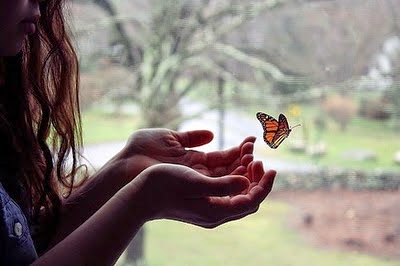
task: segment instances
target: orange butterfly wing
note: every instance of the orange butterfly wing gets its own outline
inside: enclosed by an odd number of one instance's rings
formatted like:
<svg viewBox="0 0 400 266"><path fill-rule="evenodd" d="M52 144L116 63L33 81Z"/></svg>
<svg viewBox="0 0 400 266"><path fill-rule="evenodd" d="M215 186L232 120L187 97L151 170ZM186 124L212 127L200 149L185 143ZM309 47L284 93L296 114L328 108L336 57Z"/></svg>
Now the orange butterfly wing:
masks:
<svg viewBox="0 0 400 266"><path fill-rule="evenodd" d="M279 117L279 121L267 114L259 112L255 115L260 122L263 128L264 132L263 136L265 141L269 147L275 149L282 143L285 138L287 138L291 131L288 124L286 117L281 113Z"/></svg>
<svg viewBox="0 0 400 266"><path fill-rule="evenodd" d="M281 144L284 139L288 137L291 131L291 130L289 127L286 117L282 114L280 114L279 117L279 124L277 133L274 138L273 142L276 146L277 147Z"/></svg>

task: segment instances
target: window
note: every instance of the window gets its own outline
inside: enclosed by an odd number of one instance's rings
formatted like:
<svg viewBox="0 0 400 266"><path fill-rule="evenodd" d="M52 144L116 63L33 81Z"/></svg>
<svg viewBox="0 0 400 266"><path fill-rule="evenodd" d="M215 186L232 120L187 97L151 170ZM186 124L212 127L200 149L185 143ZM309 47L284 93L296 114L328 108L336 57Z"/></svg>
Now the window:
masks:
<svg viewBox="0 0 400 266"><path fill-rule="evenodd" d="M215 140L201 149L210 150L234 146L250 135L256 135L255 158L263 160L265 168L278 169L274 190L256 214L239 221L229 223L211 231L171 221L158 221L147 224L135 250L143 246L143 257L138 263L148 265L398 265L400 256L400 175L400 140L400 6L396 0L309 0L241 1L237 0L211 1L194 0L146 1L111 0L93 1L74 0L72 4L73 31L79 53L82 72L81 100L83 111L83 128L88 158L97 168L119 150L132 131L141 127L165 127L178 130L209 129L215 133ZM283 112L291 126L298 125L276 150L269 148L263 140L263 129L255 115L259 110L276 118ZM131 256L128 251L117 264L125 265Z"/></svg>

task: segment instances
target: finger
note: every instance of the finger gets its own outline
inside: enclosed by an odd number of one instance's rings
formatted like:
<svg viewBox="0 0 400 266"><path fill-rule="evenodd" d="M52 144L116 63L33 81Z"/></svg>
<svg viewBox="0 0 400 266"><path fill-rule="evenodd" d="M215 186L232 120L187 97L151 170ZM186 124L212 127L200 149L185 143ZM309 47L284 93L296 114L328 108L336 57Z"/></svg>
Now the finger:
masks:
<svg viewBox="0 0 400 266"><path fill-rule="evenodd" d="M235 169L235 170L230 173L230 175L245 175L247 172L247 168L245 166L241 165L240 166Z"/></svg>
<svg viewBox="0 0 400 266"><path fill-rule="evenodd" d="M240 145L241 148L244 144L245 144L249 142L251 143L255 143L256 139L256 137L252 136L248 136L250 137L246 137L242 142Z"/></svg>
<svg viewBox="0 0 400 266"><path fill-rule="evenodd" d="M213 137L213 133L211 131L205 130L196 130L192 131L178 132L173 133L183 147L188 147L188 148L201 146L206 144L212 141Z"/></svg>
<svg viewBox="0 0 400 266"><path fill-rule="evenodd" d="M244 155L241 159L241 165L245 167L246 167L253 161L254 157L252 154L248 154Z"/></svg>
<svg viewBox="0 0 400 266"><path fill-rule="evenodd" d="M254 149L254 143L256 138L251 136L246 138L245 138L239 146L233 147L229 149L221 151L217 151L208 153L209 158L213 161L216 161L213 159L218 159L218 161L223 158L225 162L230 162L237 159L239 156L240 158L248 154L252 154Z"/></svg>
<svg viewBox="0 0 400 266"><path fill-rule="evenodd" d="M262 178L264 174L264 170L263 163L260 161L255 161L255 162L251 164L251 166L249 170L251 173L252 178L251 181L257 183L259 183Z"/></svg>
<svg viewBox="0 0 400 266"><path fill-rule="evenodd" d="M244 140L247 142L242 142L242 144L240 146L240 156L242 157L247 154L253 154L254 146L255 137L249 137Z"/></svg>
<svg viewBox="0 0 400 266"><path fill-rule="evenodd" d="M274 179L276 175L276 171L274 170L268 170L262 177L260 181L257 185L251 187L248 192L248 197L252 199L256 204L260 204L267 196L271 191L273 186Z"/></svg>
<svg viewBox="0 0 400 266"><path fill-rule="evenodd" d="M252 163L248 164L247 169L247 176L249 180L252 184L255 183L255 180L253 168L254 164L257 163L256 161L254 162L250 162Z"/></svg>
<svg viewBox="0 0 400 266"><path fill-rule="evenodd" d="M230 171L233 171L241 163L241 158L248 154L252 154L253 153L255 137L247 137L239 146L231 148L226 150L207 153L207 164L210 168L221 167L221 166L230 167ZM243 162L245 166L251 161L249 157Z"/></svg>
<svg viewBox="0 0 400 266"><path fill-rule="evenodd" d="M274 170L269 170L263 175L259 183L259 185L268 191L268 194L272 189L273 185L277 172Z"/></svg>
<svg viewBox="0 0 400 266"><path fill-rule="evenodd" d="M238 175L222 176L224 177L212 178L199 174L198 178L189 185L187 190L185 190L189 192L189 198L200 198L213 196L220 197L236 195L243 191L247 189L249 185L248 179L243 176Z"/></svg>

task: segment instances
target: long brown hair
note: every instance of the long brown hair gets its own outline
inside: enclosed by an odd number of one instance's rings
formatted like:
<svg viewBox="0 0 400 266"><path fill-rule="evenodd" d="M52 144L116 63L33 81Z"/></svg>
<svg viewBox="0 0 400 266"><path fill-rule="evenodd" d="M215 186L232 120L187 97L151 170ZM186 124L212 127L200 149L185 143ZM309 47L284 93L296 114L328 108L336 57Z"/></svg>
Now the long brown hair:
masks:
<svg viewBox="0 0 400 266"><path fill-rule="evenodd" d="M79 169L79 150L82 145L80 113L78 96L79 80L79 71L77 57L69 38L63 14L64 0L49 0L40 4L41 16L36 33L27 38L21 52L16 56L4 58L0 70L3 77L0 92L0 168L3 172L2 181L11 195L22 205L28 217L34 222L45 216L49 222L46 226L55 223L61 202L60 195L68 196L76 184L76 175Z"/></svg>

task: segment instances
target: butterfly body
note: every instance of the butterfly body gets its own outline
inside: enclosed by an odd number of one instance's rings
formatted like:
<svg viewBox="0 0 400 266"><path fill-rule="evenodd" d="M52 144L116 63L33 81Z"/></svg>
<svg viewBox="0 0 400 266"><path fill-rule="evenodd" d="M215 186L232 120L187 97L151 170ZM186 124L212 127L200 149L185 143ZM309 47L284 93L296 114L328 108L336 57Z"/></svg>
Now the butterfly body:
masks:
<svg viewBox="0 0 400 266"><path fill-rule="evenodd" d="M291 128L288 124L287 119L284 114L280 114L278 120L271 116L262 112L259 112L255 115L260 122L263 128L264 132L263 136L264 140L270 148L275 149L288 137L294 127L299 126L299 124Z"/></svg>

